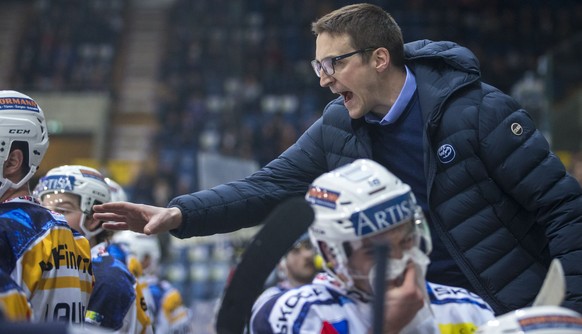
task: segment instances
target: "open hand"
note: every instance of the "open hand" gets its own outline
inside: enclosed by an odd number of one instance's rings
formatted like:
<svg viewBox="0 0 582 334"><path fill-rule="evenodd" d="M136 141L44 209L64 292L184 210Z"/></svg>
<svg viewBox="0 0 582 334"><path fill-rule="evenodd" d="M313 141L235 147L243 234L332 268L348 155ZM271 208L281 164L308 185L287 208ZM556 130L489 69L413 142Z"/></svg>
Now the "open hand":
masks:
<svg viewBox="0 0 582 334"><path fill-rule="evenodd" d="M156 234L168 231L176 228L180 226L182 222L182 215L180 210L174 207L170 208L166 208L128 202L112 202L93 206L93 217L98 220L105 221L103 225L104 229L117 230L131 230L135 232L149 234Z"/></svg>

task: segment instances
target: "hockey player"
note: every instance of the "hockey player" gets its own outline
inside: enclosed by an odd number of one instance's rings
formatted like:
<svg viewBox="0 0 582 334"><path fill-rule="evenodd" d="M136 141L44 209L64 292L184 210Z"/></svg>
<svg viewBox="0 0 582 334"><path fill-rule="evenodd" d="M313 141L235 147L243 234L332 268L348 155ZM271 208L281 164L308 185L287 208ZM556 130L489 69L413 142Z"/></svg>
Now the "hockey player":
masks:
<svg viewBox="0 0 582 334"><path fill-rule="evenodd" d="M92 219L92 205L110 202L110 190L101 173L93 168L77 165L65 165L50 170L45 176L41 178L35 190L43 205L52 210L63 214L73 229L81 232L89 240L95 277L95 286L85 316L85 322L92 325L99 326L121 333L153 333L151 320L147 314L141 290L135 278L123 263L108 253L109 238L110 233L101 227L102 222ZM115 298L115 302L111 303L111 298Z"/></svg>
<svg viewBox="0 0 582 334"><path fill-rule="evenodd" d="M320 268L316 264L317 258L315 250L306 232L296 242L293 246L281 260L272 274L274 276L275 284L267 288L257 299L257 304L260 304L260 301L287 290L298 287L302 285L311 283Z"/></svg>
<svg viewBox="0 0 582 334"><path fill-rule="evenodd" d="M192 323L192 315L191 311L184 303L181 294L170 282L160 279L158 271L160 263L161 253L159 242L156 236L149 236L126 230L117 232L112 236L115 243L125 244L131 252L136 256L143 271L143 281L146 283L153 298L154 304L149 307L155 315L154 318L154 326L156 334L175 333L181 333L185 334L193 332Z"/></svg>
<svg viewBox="0 0 582 334"><path fill-rule="evenodd" d="M386 291L384 297L383 333L471 333L480 325L493 318L494 314L489 305L476 295L464 289L425 282L425 275L429 260L427 255L431 249L431 239L424 217L409 187L376 162L362 159L319 176L312 184L306 196L315 211L315 221L309 229L311 241L323 258L324 273L317 275L312 284L289 290L255 305L250 324L251 333L279 333L283 332L310 333L369 333L372 329L372 302L375 295L372 287L376 273L375 247L380 244L387 245L389 249L386 270Z"/></svg>
<svg viewBox="0 0 582 334"><path fill-rule="evenodd" d="M551 305L528 307L519 309L499 316L483 325L476 331L476 334L497 334L520 333L551 334L582 334L582 315L574 311L561 306Z"/></svg>
<svg viewBox="0 0 582 334"><path fill-rule="evenodd" d="M304 234L294 245L281 260L278 266L279 271L280 281L278 284L280 288L287 289L297 287L311 282L317 273L316 258L316 253L309 239L308 234Z"/></svg>
<svg viewBox="0 0 582 334"><path fill-rule="evenodd" d="M21 287L33 309L32 321L63 321L81 325L93 286L93 279L89 245L86 239L69 227L62 215L50 212L31 196L29 181L36 171L48 148L48 136L46 123L42 109L32 98L19 92L4 89L0 94L0 252L0 269L9 275L13 281Z"/></svg>

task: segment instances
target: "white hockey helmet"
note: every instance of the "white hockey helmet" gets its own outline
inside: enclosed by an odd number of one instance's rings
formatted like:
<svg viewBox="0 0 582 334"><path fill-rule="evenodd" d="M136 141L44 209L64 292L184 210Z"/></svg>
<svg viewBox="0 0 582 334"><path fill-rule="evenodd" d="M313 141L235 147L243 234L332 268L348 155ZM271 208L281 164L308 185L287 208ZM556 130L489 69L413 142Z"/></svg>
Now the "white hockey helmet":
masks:
<svg viewBox="0 0 582 334"><path fill-rule="evenodd" d="M86 238L90 239L103 231L101 226L93 231L88 230L85 224L86 217L92 214L92 209L93 205L110 202L110 193L109 188L102 174L97 170L90 167L79 165L64 165L50 170L45 176L40 179L38 184L34 191L34 196L44 201L45 195L60 193L68 193L80 196L80 209L83 213L81 219L80 226Z"/></svg>
<svg viewBox="0 0 582 334"><path fill-rule="evenodd" d="M582 333L582 315L572 310L558 306L538 306L520 309L497 317L478 328L476 334L524 333L541 334L567 334Z"/></svg>
<svg viewBox="0 0 582 334"><path fill-rule="evenodd" d="M143 268L143 273L147 275L152 275L157 273L161 258L161 247L158 238L154 235L147 235L127 230L119 231L113 234L112 241L117 243L124 244L129 249L130 253L134 254L142 264Z"/></svg>
<svg viewBox="0 0 582 334"><path fill-rule="evenodd" d="M367 159L359 159L350 164L324 174L317 178L311 185L306 195L306 200L311 203L315 213L315 220L309 229L312 242L324 258L323 266L326 271L340 281L348 289L353 289L353 278L347 266L350 250L346 249L347 245L391 229L409 222L414 224L415 246L421 249L425 254L429 254L432 249L429 229L421 209L417 204L410 187L377 163ZM325 244L333 256L336 263L334 267L330 267L330 261L322 250L321 245Z"/></svg>
<svg viewBox="0 0 582 334"><path fill-rule="evenodd" d="M110 178L106 177L105 180L108 186L109 186L111 197L111 202L117 202L121 201L125 202L128 201L128 197L122 186L115 181Z"/></svg>
<svg viewBox="0 0 582 334"><path fill-rule="evenodd" d="M0 90L0 196L3 196L8 188L18 188L27 183L37 170L48 148L49 143L46 122L43 112L39 105L30 97L17 91L9 90ZM15 142L22 142L27 150L24 154L27 158L28 172L20 181L15 184L11 181L4 178L3 167L12 147Z"/></svg>

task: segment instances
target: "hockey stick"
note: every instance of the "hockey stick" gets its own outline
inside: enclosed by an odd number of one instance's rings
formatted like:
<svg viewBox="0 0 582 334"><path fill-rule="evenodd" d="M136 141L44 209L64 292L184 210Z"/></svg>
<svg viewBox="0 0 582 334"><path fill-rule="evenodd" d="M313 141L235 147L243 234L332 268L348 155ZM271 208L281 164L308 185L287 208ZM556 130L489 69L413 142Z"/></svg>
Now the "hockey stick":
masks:
<svg viewBox="0 0 582 334"><path fill-rule="evenodd" d="M389 250L388 244L377 244L375 247L375 256L376 270L373 283L374 284L373 315L373 334L379 334L383 333L385 306L385 302L386 280L385 282L386 274L387 261Z"/></svg>
<svg viewBox="0 0 582 334"><path fill-rule="evenodd" d="M565 277L561 263L558 259L554 259L551 263L550 267L539 292L534 301L532 306L559 306L562 302L565 296Z"/></svg>
<svg viewBox="0 0 582 334"><path fill-rule="evenodd" d="M250 318L252 306L263 289L265 281L275 266L313 222L314 214L313 210L303 198L293 198L286 201L277 207L273 211L263 222L264 226L256 235L245 251L238 265L226 290L217 316L216 329L218 334L238 334L243 333L245 325Z"/></svg>

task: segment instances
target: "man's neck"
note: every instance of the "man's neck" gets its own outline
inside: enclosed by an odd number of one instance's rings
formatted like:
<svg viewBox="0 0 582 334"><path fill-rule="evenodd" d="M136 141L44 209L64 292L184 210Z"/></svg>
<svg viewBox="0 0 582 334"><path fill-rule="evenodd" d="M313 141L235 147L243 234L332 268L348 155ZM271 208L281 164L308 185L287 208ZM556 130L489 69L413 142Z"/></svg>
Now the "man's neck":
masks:
<svg viewBox="0 0 582 334"><path fill-rule="evenodd" d="M395 68L390 68L386 74L386 79L381 84L380 90L377 92L381 95L378 97L382 102L380 108L375 108L372 112L381 118L385 116L392 107L400 94L404 86L406 79L406 70L403 71L399 69Z"/></svg>
<svg viewBox="0 0 582 334"><path fill-rule="evenodd" d="M31 196L31 194L28 187L28 184L26 184L21 187L17 189L10 188L5 192L3 196L0 197L0 202L4 202L9 200L15 198L26 196Z"/></svg>

